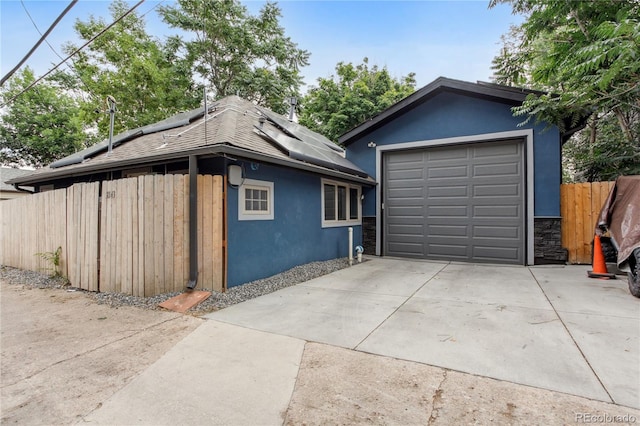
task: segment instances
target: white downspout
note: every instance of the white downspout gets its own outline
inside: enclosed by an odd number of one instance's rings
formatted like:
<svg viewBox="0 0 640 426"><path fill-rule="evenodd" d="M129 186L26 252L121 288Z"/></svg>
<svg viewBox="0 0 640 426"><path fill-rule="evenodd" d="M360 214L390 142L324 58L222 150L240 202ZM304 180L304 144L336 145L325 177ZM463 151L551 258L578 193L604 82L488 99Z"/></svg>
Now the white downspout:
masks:
<svg viewBox="0 0 640 426"><path fill-rule="evenodd" d="M349 266L353 266L353 228L349 226L348 231L348 235L349 255L348 257L349 261Z"/></svg>

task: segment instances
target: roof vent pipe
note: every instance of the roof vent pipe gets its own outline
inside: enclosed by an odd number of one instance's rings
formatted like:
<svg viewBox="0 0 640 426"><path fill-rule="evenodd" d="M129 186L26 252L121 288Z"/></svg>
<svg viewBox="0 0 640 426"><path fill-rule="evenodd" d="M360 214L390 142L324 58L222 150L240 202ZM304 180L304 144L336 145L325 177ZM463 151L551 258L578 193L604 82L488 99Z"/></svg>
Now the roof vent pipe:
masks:
<svg viewBox="0 0 640 426"><path fill-rule="evenodd" d="M110 119L109 137L108 150L108 156L111 155L113 142L113 138L114 120L116 109L116 100L110 95L107 96L107 101L109 109Z"/></svg>
<svg viewBox="0 0 640 426"><path fill-rule="evenodd" d="M290 122L294 122L297 123L298 121L295 111L295 107L297 103L297 98L295 97L289 97L290 107L288 119Z"/></svg>

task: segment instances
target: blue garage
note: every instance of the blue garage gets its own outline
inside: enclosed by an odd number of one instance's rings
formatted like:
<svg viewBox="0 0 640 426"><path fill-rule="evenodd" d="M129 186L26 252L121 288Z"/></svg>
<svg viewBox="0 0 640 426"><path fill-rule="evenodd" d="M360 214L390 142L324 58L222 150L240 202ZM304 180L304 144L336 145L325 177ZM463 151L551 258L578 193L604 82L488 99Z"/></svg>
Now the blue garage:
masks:
<svg viewBox="0 0 640 426"><path fill-rule="evenodd" d="M553 263L566 261L566 251L561 247L560 225L561 146L576 129L562 134L556 126L532 122L522 125L523 117L513 117L512 107L521 105L530 91L488 83L471 83L441 77L376 116L344 134L338 141L346 147L347 158L376 179L377 187L364 190L363 220L365 248L379 255L445 260L515 264Z"/></svg>

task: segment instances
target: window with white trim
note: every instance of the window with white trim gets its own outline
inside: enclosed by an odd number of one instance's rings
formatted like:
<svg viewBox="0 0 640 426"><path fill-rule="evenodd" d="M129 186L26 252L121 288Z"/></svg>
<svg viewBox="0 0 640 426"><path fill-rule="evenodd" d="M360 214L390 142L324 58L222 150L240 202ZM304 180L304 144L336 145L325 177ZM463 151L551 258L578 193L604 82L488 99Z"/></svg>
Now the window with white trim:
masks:
<svg viewBox="0 0 640 426"><path fill-rule="evenodd" d="M361 224L361 186L323 179L322 180L322 227L332 227L353 225L357 225Z"/></svg>
<svg viewBox="0 0 640 426"><path fill-rule="evenodd" d="M271 182L261 181L249 179L245 179L238 189L239 193L238 200L238 220L273 220L274 216L273 201L274 184Z"/></svg>

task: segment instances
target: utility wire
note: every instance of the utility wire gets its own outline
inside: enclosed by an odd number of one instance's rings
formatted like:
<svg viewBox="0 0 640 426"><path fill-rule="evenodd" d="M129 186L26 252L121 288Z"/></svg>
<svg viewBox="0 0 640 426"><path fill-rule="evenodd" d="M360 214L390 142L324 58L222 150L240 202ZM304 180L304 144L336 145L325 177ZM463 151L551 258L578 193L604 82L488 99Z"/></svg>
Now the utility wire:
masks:
<svg viewBox="0 0 640 426"><path fill-rule="evenodd" d="M76 4L78 0L72 0L71 2L52 24L42 37L38 41L25 56L19 63L0 80L0 86L4 84L6 80L10 78L27 60L46 38L60 21L72 7Z"/></svg>
<svg viewBox="0 0 640 426"><path fill-rule="evenodd" d="M93 93L89 87L85 82L80 76L77 71L75 67L75 63L73 59L69 59L72 65L67 64L67 66L71 72L73 72L77 76L79 81L83 84L88 94L91 99L96 100L97 98ZM43 37L43 35L35 21L31 15L24 2L26 0L20 0L23 8L39 35ZM167 0L161 0L147 11L139 16L142 18L154 10L160 5ZM52 52L61 60L64 59L51 44L46 39L45 42L49 47Z"/></svg>
<svg viewBox="0 0 640 426"><path fill-rule="evenodd" d="M79 76L77 71L75 68L75 62L70 58L72 65L67 64L67 67L78 77L78 81L80 81L84 86L88 95L91 99L96 100L97 98L92 92L91 90L81 77ZM20 0L21 3L25 12L29 18L37 32L43 37L43 35L30 13L25 4L24 0ZM60 60L64 59L51 44L46 39L45 42L51 50Z"/></svg>
<svg viewBox="0 0 640 426"><path fill-rule="evenodd" d="M74 56L91 43L111 28L117 23L135 10L139 6L146 0L141 0L134 5L134 6L108 26L98 33L84 44L69 55L61 62L59 63L46 73L21 91L6 102L0 106L0 108L5 106L10 103L48 76L52 73L72 57Z"/></svg>
<svg viewBox="0 0 640 426"><path fill-rule="evenodd" d="M142 18L144 17L159 6L167 0L161 0L157 3L150 9L146 12L139 16Z"/></svg>
<svg viewBox="0 0 640 426"><path fill-rule="evenodd" d="M42 32L40 30L35 21L26 7L24 0L20 0L22 6L25 12L29 18L33 25L36 30L41 37L44 37ZM58 58L62 60L63 58L47 40L45 39L44 41Z"/></svg>

